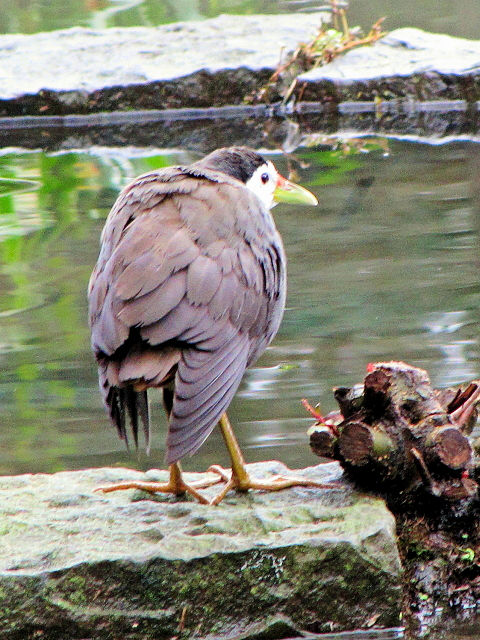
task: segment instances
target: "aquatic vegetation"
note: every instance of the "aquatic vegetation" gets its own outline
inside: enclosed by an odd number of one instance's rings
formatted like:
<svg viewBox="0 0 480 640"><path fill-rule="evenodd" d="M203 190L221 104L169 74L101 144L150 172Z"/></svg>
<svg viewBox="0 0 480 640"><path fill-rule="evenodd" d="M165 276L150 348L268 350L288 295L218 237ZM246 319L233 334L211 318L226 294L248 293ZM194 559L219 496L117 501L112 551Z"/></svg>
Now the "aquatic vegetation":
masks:
<svg viewBox="0 0 480 640"><path fill-rule="evenodd" d="M246 97L246 103L269 102L272 96L280 91L284 103L288 102L298 88L298 80L297 76L301 73L329 63L343 53L357 47L371 44L387 34L382 29L384 17L377 20L371 27L366 36L359 26L349 27L346 13L348 2L341 0L329 0L329 4L318 8L320 10L330 12L332 16L331 23L322 21L314 37L306 43L300 43L293 53L281 62L264 87L259 92ZM296 97L301 101L302 93L302 87Z"/></svg>

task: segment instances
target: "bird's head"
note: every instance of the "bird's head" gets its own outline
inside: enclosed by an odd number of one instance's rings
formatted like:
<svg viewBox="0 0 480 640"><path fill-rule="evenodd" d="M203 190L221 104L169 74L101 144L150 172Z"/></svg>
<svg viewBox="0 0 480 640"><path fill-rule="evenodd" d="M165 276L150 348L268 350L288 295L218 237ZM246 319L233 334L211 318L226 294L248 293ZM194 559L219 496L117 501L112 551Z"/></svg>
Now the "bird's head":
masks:
<svg viewBox="0 0 480 640"><path fill-rule="evenodd" d="M278 173L273 163L255 151L247 147L230 147L217 150L205 157L199 164L213 170L222 172L243 182L247 188L254 192L268 210L279 202L303 205L318 205L317 198L308 190L288 180Z"/></svg>

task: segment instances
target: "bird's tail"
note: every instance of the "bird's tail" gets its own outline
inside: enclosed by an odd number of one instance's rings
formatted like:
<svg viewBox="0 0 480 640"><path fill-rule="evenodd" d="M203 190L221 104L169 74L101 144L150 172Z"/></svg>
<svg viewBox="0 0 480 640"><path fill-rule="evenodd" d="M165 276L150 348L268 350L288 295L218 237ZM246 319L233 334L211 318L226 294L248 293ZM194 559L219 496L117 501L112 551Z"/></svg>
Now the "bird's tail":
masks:
<svg viewBox="0 0 480 640"><path fill-rule="evenodd" d="M143 428L147 453L149 453L150 441L150 431L149 410L147 390L136 391L133 385L118 386L112 385L108 375L108 365L99 365L99 385L106 408L113 423L116 427L120 438L123 439L128 447L128 436L127 421L130 425L135 445L138 449L138 436L139 424L141 421Z"/></svg>

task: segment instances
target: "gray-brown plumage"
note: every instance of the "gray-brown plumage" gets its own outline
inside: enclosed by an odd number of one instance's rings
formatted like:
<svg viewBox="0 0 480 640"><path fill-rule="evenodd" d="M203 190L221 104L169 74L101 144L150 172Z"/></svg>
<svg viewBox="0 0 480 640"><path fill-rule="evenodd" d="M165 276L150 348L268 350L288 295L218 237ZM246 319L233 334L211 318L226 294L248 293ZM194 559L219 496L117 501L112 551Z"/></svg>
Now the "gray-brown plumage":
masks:
<svg viewBox="0 0 480 640"><path fill-rule="evenodd" d="M284 308L286 287L284 249L269 210L246 184L257 168L267 163L259 154L244 148L221 149L191 166L162 169L141 176L122 191L108 217L102 234L100 255L89 284L89 307L93 349L98 362L100 387L106 407L121 437L127 441L127 421L131 424L136 444L139 421L143 423L147 444L149 439L147 392L148 387L164 387L169 419L166 460L171 464L196 451L208 436L232 400L245 371L264 350L278 330Z"/></svg>

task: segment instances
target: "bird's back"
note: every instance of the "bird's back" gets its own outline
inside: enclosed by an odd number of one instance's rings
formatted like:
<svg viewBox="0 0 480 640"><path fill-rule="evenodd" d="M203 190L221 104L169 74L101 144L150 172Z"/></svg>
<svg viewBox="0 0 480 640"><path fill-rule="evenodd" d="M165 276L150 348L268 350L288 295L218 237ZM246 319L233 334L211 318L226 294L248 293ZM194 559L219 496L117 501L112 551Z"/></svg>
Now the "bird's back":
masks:
<svg viewBox="0 0 480 640"><path fill-rule="evenodd" d="M89 284L89 307L93 349L99 365L100 385L104 400L121 436L126 439L126 411L130 416L135 438L139 418L143 419L148 434L147 388L175 383L167 446L167 462L171 463L197 451L233 398L246 368L263 352L279 327L285 302L285 258L281 241L271 215L241 182L224 174L194 165L157 171L139 177L120 194L105 224L100 255Z"/></svg>

